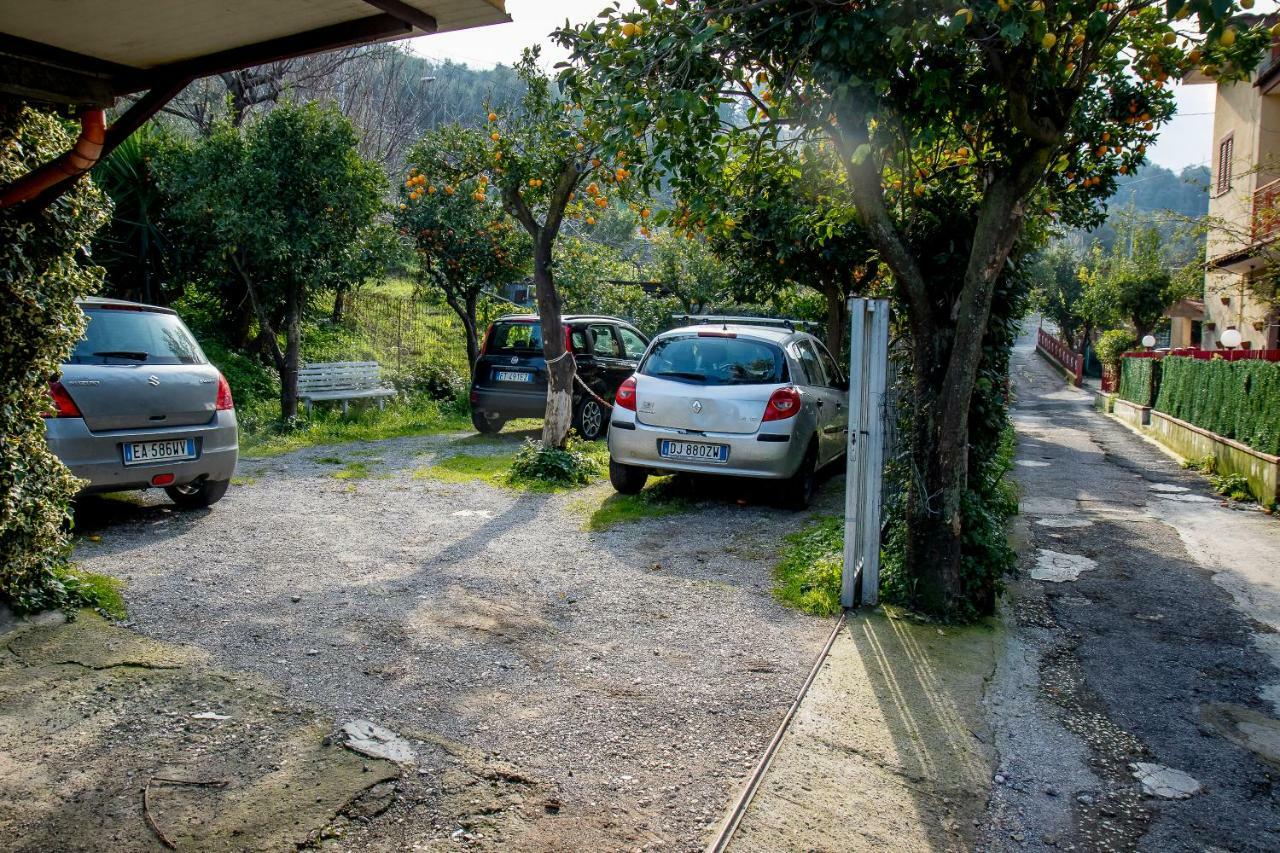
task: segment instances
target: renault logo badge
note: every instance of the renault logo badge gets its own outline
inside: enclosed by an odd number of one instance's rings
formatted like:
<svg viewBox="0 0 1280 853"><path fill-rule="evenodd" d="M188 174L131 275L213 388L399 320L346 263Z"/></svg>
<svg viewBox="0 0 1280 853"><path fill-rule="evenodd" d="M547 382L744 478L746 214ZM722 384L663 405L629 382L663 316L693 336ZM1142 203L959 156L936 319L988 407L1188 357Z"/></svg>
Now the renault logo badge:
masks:
<svg viewBox="0 0 1280 853"><path fill-rule="evenodd" d="M160 382L159 378L154 375L149 375L147 379L148 383L152 386L155 387L159 386Z"/></svg>
<svg viewBox="0 0 1280 853"><path fill-rule="evenodd" d="M695 400L692 404L692 409L695 414L700 413L703 407L700 401Z"/></svg>

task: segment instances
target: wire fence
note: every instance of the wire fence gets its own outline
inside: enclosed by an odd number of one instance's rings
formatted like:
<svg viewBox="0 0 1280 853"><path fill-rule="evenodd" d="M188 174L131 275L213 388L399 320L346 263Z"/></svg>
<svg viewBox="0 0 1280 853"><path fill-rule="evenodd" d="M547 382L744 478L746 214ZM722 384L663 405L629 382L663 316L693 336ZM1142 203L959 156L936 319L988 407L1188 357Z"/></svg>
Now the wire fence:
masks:
<svg viewBox="0 0 1280 853"><path fill-rule="evenodd" d="M424 363L445 364L464 375L469 374L465 332L461 322L447 306L433 305L412 296L403 296L367 291L348 295L345 315L355 333L373 352L384 368L403 374Z"/></svg>

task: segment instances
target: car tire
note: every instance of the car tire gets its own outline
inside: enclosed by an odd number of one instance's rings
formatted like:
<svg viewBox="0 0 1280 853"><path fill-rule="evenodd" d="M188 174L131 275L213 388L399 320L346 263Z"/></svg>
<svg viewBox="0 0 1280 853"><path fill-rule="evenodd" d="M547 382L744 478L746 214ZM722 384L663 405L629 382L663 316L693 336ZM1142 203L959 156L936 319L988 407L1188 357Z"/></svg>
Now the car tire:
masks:
<svg viewBox="0 0 1280 853"><path fill-rule="evenodd" d="M474 409L471 413L471 417L474 428L481 434L495 434L501 431L505 423L504 420L498 417L489 417L487 413Z"/></svg>
<svg viewBox="0 0 1280 853"><path fill-rule="evenodd" d="M630 495L640 493L647 481L648 473L644 468L617 463L611 459L609 465L609 476L611 484L618 493Z"/></svg>
<svg viewBox="0 0 1280 853"><path fill-rule="evenodd" d="M811 442L797 471L783 483L781 494L783 506L796 510L803 510L809 507L816 491L817 483L817 446L816 441Z"/></svg>
<svg viewBox="0 0 1280 853"><path fill-rule="evenodd" d="M174 486L166 487L165 491L171 500L179 507L183 509L200 509L209 507L220 500L225 494L230 484L229 480L205 480L181 486Z"/></svg>
<svg viewBox="0 0 1280 853"><path fill-rule="evenodd" d="M594 441L604 438L607 433L609 416L604 406L593 398L588 396L579 403L573 419L573 426L583 440Z"/></svg>

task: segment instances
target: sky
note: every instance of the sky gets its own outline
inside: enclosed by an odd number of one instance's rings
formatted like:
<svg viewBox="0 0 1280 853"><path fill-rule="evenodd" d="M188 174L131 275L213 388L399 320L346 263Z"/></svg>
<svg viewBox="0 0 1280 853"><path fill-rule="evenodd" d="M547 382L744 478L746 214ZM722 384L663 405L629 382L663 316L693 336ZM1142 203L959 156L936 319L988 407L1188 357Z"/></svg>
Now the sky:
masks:
<svg viewBox="0 0 1280 853"><path fill-rule="evenodd" d="M567 20L576 25L593 17L607 4L606 0L507 0L506 7L513 21L506 24L411 39L411 48L421 55L439 60L448 59L478 68L487 68L499 64L511 64L518 60L524 48L535 43L542 45L543 65L548 67L566 58L567 53L553 43L548 34ZM1210 157L1215 86L1211 85L1179 86L1174 89L1178 102L1178 114L1162 130L1159 140L1148 149L1148 160L1178 172L1187 165L1208 164ZM635 7L633 0L622 0L623 8ZM1271 7L1275 3L1263 1L1262 6Z"/></svg>

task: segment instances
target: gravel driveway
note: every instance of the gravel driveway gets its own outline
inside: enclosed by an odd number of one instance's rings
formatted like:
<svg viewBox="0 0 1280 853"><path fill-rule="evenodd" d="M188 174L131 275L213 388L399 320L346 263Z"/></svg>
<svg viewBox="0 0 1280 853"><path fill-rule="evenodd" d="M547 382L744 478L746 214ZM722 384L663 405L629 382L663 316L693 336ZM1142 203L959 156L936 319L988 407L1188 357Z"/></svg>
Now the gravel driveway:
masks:
<svg viewBox="0 0 1280 853"><path fill-rule="evenodd" d="M573 494L531 494L476 483L454 484L412 476L441 453L512 449L516 438L478 445L457 436L428 436L311 449L272 459L242 461L239 484L210 512L178 513L157 492L138 504L88 499L81 508L77 557L87 568L126 579L130 618L145 635L197 645L227 667L261 673L280 684L290 697L316 704L340 721L364 717L394 730L430 732L497 756L556 791L561 808L540 809L504 841L517 848L695 850L702 846L779 722L830 628L828 622L784 608L770 599L770 572L785 533L800 527L805 517L758 502L711 495L683 514L634 522L605 532L585 533L583 505L613 494L607 483ZM428 847L454 835L458 826L434 824L407 801L345 837L346 849L394 849L411 839ZM368 463L369 479L336 480L331 457ZM837 512L843 480L828 481L815 511ZM472 838L479 847L504 839Z"/></svg>

